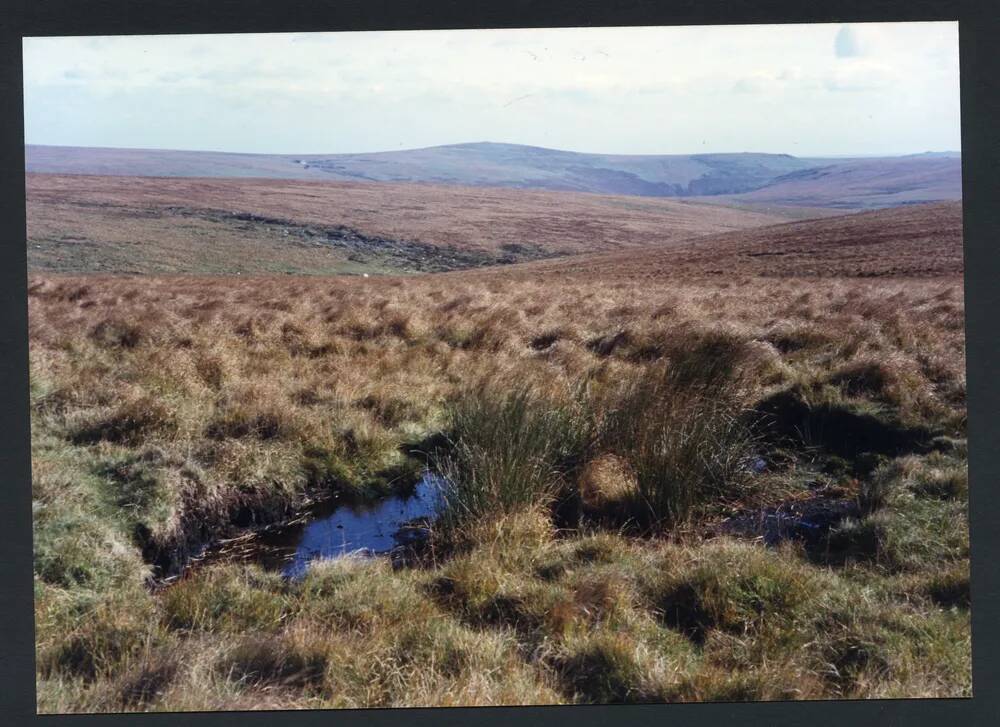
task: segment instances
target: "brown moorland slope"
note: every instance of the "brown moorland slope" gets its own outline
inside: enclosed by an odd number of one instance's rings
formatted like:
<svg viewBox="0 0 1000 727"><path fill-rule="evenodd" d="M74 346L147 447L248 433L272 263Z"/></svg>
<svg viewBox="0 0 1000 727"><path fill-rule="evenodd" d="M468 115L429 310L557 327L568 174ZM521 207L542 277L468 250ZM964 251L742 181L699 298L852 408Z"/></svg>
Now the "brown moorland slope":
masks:
<svg viewBox="0 0 1000 727"><path fill-rule="evenodd" d="M332 183L280 180L134 178L29 174L26 178L30 269L66 272L221 273L437 271L647 245L663 245L691 237L771 224L789 218L774 214L669 200L570 193L470 188L407 184Z"/></svg>
<svg viewBox="0 0 1000 727"><path fill-rule="evenodd" d="M960 201L893 208L816 220L807 220L697 238L668 248L644 248L527 264L504 270L502 274L529 277L544 276L653 278L713 276L818 277L923 277L956 276L963 272L962 209ZM500 270L482 271L493 275Z"/></svg>

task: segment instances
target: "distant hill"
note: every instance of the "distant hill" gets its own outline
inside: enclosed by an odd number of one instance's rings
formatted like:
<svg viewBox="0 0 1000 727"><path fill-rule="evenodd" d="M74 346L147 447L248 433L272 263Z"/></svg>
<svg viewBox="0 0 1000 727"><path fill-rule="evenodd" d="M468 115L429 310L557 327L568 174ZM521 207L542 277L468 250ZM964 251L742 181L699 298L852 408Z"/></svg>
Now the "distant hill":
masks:
<svg viewBox="0 0 1000 727"><path fill-rule="evenodd" d="M909 206L759 227L714 235L708 235L670 246L639 248L530 263L490 272L507 275L588 278L646 278L719 276L735 280L743 276L815 277L929 277L961 275L963 271L962 207L960 201Z"/></svg>
<svg viewBox="0 0 1000 727"><path fill-rule="evenodd" d="M286 155L42 146L26 146L26 171L44 173L174 177L250 177L284 179L416 183L536 189L653 197L730 196L732 204L825 207L852 209L961 198L960 158L949 153L866 159L833 159L799 158L784 154L609 155L580 153L520 145L483 142L364 154L316 154Z"/></svg>
<svg viewBox="0 0 1000 727"><path fill-rule="evenodd" d="M168 150L125 149L92 147L25 145L25 172L31 172L114 176L274 178L281 179L329 179L327 175L318 170L309 170L288 158L277 155Z"/></svg>
<svg viewBox="0 0 1000 727"><path fill-rule="evenodd" d="M764 205L770 204L851 209L873 208L961 199L962 182L960 157L943 154L928 154L901 157L857 160L823 165L793 172L773 180L767 185L756 190L718 200L730 203L743 202Z"/></svg>
<svg viewBox="0 0 1000 727"><path fill-rule="evenodd" d="M781 154L617 155L589 154L510 144L472 143L406 151L302 158L305 165L336 175L371 181L421 181L479 186L494 186L663 197L733 193L755 189L778 177L808 167L808 162Z"/></svg>
<svg viewBox="0 0 1000 727"><path fill-rule="evenodd" d="M418 182L472 186L493 186L665 197L705 194L737 193L754 189L779 176L809 167L808 162L783 154L617 155L587 154L527 146L484 142L365 154L322 154L279 155L73 147L30 146L26 147L26 172L139 176L253 177L345 181Z"/></svg>

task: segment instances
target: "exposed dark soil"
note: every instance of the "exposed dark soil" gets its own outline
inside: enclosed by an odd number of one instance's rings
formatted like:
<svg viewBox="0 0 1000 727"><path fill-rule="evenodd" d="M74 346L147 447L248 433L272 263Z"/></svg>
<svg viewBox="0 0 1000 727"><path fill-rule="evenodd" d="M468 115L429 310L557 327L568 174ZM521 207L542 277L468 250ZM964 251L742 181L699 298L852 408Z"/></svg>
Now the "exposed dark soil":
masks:
<svg viewBox="0 0 1000 727"><path fill-rule="evenodd" d="M877 455L894 457L905 453L929 451L935 432L919 427L908 427L868 413L854 411L844 406L834 406L826 404L812 405L802 400L794 391L786 390L773 395L759 404L757 410L763 432L771 442L780 446L804 446L818 449L852 463L855 474L863 476L871 469Z"/></svg>
<svg viewBox="0 0 1000 727"><path fill-rule="evenodd" d="M557 257L559 253L547 252L538 245L528 244L505 244L495 253L457 248L453 245L437 245L411 239L399 239L377 235L369 235L344 225L319 225L301 224L291 220L245 212L231 212L183 207L167 207L162 210L166 214L216 221L237 222L239 227L248 231L262 227L275 234L287 237L290 243L305 247L327 247L343 251L349 260L361 263L377 263L388 268L418 272L439 272L472 268L491 265L501 265Z"/></svg>

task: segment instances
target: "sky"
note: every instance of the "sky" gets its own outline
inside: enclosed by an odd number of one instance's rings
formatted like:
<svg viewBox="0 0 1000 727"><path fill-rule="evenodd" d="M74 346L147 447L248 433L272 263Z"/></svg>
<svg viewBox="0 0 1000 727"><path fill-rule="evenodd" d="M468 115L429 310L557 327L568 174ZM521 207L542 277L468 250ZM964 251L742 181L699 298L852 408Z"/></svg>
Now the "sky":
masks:
<svg viewBox="0 0 1000 727"><path fill-rule="evenodd" d="M889 155L960 149L958 26L955 22L366 32L24 38L25 143L293 154L367 152L480 141L515 143L594 153L655 154L752 151L800 155Z"/></svg>

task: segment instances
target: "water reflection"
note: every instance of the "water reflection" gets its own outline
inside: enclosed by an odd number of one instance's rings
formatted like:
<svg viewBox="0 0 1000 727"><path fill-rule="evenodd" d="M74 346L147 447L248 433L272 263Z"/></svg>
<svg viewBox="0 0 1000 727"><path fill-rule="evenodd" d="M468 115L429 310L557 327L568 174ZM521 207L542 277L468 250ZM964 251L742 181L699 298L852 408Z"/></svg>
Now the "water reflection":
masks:
<svg viewBox="0 0 1000 727"><path fill-rule="evenodd" d="M319 559L335 558L352 553L378 554L390 552L402 539L401 528L411 521L423 518L433 518L440 509L443 498L443 478L428 472L415 486L412 494L405 497L396 496L365 504L343 504L331 503L317 510L315 519L262 536L259 541L262 563L265 567L278 568L288 577L299 577L305 573L310 563Z"/></svg>

